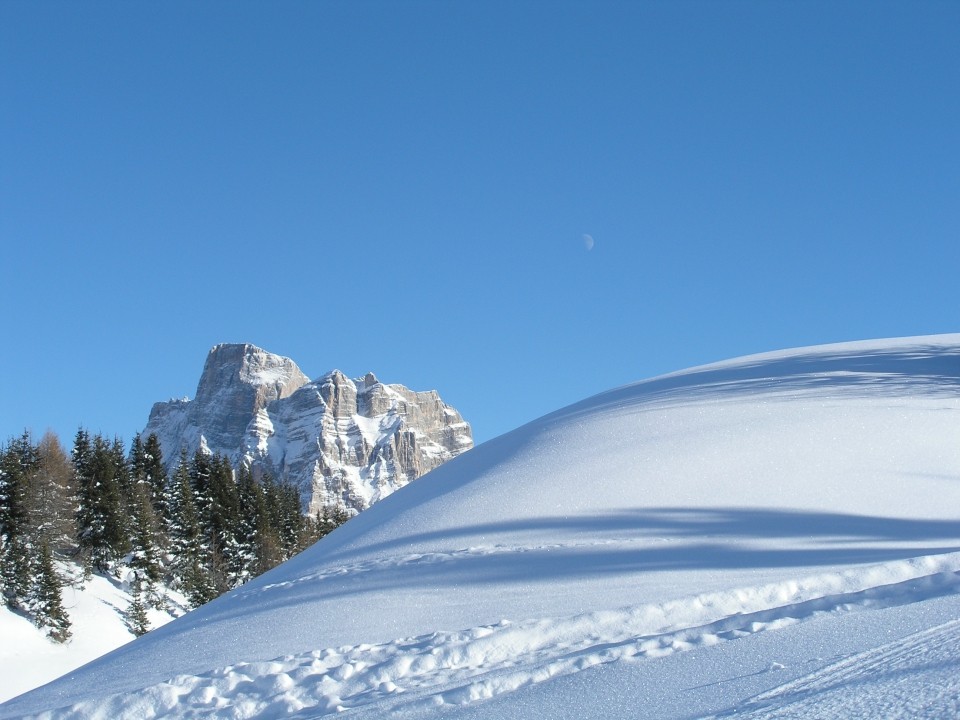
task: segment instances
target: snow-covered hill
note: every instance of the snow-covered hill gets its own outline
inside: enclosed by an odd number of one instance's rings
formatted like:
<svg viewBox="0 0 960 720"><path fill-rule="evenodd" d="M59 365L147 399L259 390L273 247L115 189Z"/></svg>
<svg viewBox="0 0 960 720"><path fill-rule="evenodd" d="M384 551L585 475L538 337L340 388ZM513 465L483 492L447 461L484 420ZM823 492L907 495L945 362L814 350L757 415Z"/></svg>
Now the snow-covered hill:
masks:
<svg viewBox="0 0 960 720"><path fill-rule="evenodd" d="M609 391L544 417L462 455L380 502L289 563L67 676L0 707L0 718L43 712L45 717L316 717L339 711L350 717L527 717L684 718L745 713L749 717L816 717L956 715L960 683L960 427L960 334L836 345L753 356L681 372Z"/></svg>

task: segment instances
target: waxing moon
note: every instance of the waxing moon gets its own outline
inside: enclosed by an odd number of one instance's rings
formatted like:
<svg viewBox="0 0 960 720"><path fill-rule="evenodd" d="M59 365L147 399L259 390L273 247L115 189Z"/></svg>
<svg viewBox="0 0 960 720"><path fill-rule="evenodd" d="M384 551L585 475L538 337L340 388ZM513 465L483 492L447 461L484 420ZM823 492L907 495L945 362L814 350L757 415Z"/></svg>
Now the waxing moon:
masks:
<svg viewBox="0 0 960 720"><path fill-rule="evenodd" d="M593 248L595 243L594 239L591 235L587 234L583 234L582 239L585 247L587 251L591 251Z"/></svg>

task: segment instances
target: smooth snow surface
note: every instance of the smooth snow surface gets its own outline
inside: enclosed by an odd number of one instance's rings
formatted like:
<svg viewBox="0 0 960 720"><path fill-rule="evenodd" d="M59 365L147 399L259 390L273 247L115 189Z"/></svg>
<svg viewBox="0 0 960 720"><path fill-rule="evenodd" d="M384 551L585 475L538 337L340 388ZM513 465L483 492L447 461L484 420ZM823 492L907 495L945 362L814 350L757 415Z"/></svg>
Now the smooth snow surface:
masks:
<svg viewBox="0 0 960 720"><path fill-rule="evenodd" d="M960 334L820 347L741 358L615 389L542 418L466 453L377 504L298 557L239 589L45 687L0 707L0 717L316 717L338 712L350 717L649 717L941 717L958 714L960 639Z"/></svg>

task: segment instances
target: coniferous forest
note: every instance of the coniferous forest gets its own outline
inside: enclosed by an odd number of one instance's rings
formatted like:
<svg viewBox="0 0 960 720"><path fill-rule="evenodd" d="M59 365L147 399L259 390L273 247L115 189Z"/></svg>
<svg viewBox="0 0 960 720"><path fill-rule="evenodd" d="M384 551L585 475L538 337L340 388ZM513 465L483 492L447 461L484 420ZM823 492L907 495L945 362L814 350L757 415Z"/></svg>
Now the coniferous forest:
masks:
<svg viewBox="0 0 960 720"><path fill-rule="evenodd" d="M164 606L164 588L179 590L194 608L282 563L350 518L342 508L310 517L302 514L298 489L266 475L256 480L245 467L233 468L227 458L199 451L191 457L181 454L168 477L157 436L135 436L128 451L121 440L78 430L69 455L54 434L48 432L36 443L27 431L0 447L0 592L8 608L27 615L57 643L70 639L70 621L60 599L64 580L54 560L69 561L80 565L86 578L95 573L115 576L125 568L132 599L126 618L129 627L137 636L149 630L145 608Z"/></svg>

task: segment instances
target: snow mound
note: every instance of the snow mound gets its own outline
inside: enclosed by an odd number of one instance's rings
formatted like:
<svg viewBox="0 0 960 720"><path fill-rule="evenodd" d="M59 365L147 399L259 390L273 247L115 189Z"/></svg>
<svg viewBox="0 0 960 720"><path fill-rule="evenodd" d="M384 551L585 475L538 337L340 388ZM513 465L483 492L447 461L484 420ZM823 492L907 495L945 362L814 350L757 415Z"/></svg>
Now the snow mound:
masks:
<svg viewBox="0 0 960 720"><path fill-rule="evenodd" d="M908 656L923 645L909 638L927 630L942 638L938 668L957 662L956 631L948 623L960 609L960 437L960 334L817 347L740 358L618 388L562 409L463 454L380 502L284 566L45 687L0 707L0 717L313 717L349 710L351 717L430 717L455 710L458 717L635 717L641 701L649 718L790 711L819 713L795 687L815 687L826 718L845 701L830 681L889 646L890 657ZM876 693L877 709L895 697L886 685Z"/></svg>

